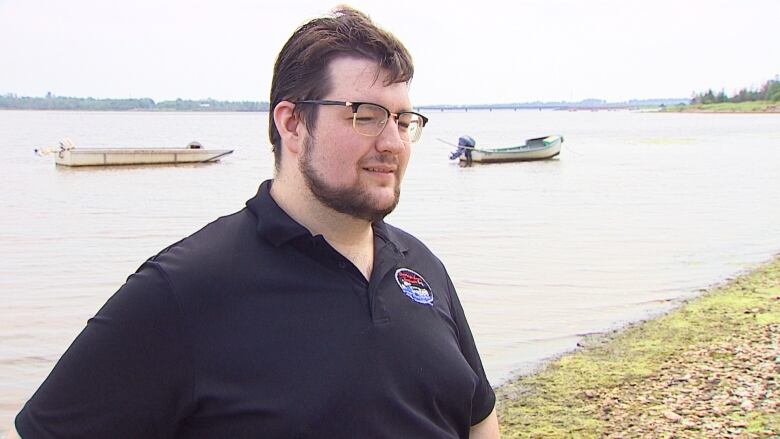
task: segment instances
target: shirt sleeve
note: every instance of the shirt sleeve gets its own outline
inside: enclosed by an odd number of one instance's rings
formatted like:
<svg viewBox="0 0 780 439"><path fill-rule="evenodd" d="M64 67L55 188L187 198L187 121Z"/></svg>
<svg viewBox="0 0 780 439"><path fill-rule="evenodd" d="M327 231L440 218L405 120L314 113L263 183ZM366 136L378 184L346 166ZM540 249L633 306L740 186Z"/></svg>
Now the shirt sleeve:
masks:
<svg viewBox="0 0 780 439"><path fill-rule="evenodd" d="M472 426L477 424L486 418L492 411L495 405L495 394L486 376L483 365L474 340L463 309L450 278L447 275L447 280L451 295L451 304L453 317L458 330L458 339L461 351L467 361L478 378L478 383L472 401L471 424Z"/></svg>
<svg viewBox="0 0 780 439"><path fill-rule="evenodd" d="M169 437L174 436L178 420L182 418L192 396L191 363L188 359L188 349L185 342L182 312L165 275L155 262L148 261L112 296L98 313L93 317L58 362L50 374L17 416L15 426L23 439L46 438L138 438Z"/></svg>

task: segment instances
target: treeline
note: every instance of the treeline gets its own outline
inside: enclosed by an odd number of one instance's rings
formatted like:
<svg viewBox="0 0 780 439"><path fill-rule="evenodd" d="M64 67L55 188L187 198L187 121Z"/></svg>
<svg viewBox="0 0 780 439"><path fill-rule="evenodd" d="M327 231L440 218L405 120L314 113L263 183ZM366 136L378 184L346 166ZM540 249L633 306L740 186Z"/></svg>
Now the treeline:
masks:
<svg viewBox="0 0 780 439"><path fill-rule="evenodd" d="M745 88L741 89L737 93L730 97L722 90L716 93L711 89L706 92L695 95L691 101L691 104L705 104L731 102L735 103L753 101L772 101L776 102L780 101L780 80L776 79L767 81L758 90Z"/></svg>
<svg viewBox="0 0 780 439"><path fill-rule="evenodd" d="M0 109L41 110L73 110L96 111L226 111L246 112L268 111L269 104L265 102L241 101L220 101L211 99L201 100L187 100L179 99L156 102L150 98L106 99L83 98L55 96L49 93L44 97L20 97L14 94L0 95Z"/></svg>

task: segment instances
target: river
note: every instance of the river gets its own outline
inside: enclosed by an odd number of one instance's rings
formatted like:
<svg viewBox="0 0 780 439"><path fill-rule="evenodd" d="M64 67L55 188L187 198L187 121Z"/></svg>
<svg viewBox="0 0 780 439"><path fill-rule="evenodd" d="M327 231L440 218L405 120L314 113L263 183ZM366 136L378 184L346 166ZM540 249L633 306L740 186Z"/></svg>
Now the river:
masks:
<svg viewBox="0 0 780 439"><path fill-rule="evenodd" d="M430 124L414 149L397 210L386 220L420 237L445 262L461 297L491 382L499 384L515 373L527 372L545 359L573 348L582 335L606 331L662 312L707 287L771 258L780 248L780 116L771 114L674 114L620 111L474 111L430 113ZM103 303L146 258L217 217L240 209L262 180L272 177L273 162L267 139L267 113L53 112L0 111L0 188L0 432L4 431L20 404L31 395L78 332ZM194 139L211 148L233 147L236 153L215 164L203 165L76 169L55 167L52 157L36 157L32 149L53 145L68 136L78 145L121 147L183 146ZM476 138L478 147L509 146L527 138L555 133L566 137L560 157L547 161L462 167L446 160L450 149L436 138L454 142L464 133Z"/></svg>

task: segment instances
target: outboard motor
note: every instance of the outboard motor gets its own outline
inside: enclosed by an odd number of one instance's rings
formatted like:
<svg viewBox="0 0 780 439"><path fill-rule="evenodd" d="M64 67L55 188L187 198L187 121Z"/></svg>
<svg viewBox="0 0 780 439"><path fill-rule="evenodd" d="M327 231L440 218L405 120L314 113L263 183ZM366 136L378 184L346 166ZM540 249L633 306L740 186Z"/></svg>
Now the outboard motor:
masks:
<svg viewBox="0 0 780 439"><path fill-rule="evenodd" d="M464 135L459 138L459 144L457 145L466 147L473 148L476 146L476 142L472 137L468 135Z"/></svg>
<svg viewBox="0 0 780 439"><path fill-rule="evenodd" d="M459 138L458 147L457 151L453 151L450 157L451 160L458 159L460 156L465 154L467 161L470 162L471 160L471 150L475 148L476 142L472 137L468 135L464 135Z"/></svg>
<svg viewBox="0 0 780 439"><path fill-rule="evenodd" d="M75 149L76 146L74 142L69 138L63 138L59 143L61 151L62 150L70 150Z"/></svg>
<svg viewBox="0 0 780 439"><path fill-rule="evenodd" d="M63 138L59 143L58 147L47 147L38 149L34 149L35 155L42 156L55 153L61 153L65 151L74 149L76 146L72 140L68 138Z"/></svg>

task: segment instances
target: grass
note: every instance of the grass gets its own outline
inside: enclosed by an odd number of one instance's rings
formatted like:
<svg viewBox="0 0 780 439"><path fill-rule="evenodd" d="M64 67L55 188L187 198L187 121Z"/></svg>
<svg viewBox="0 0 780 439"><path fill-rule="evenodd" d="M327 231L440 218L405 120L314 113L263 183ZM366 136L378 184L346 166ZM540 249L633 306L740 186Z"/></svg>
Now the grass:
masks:
<svg viewBox="0 0 780 439"><path fill-rule="evenodd" d="M762 331L766 325L780 322L780 258L684 304L675 310L657 319L646 321L609 335L586 340L585 348L557 359L535 374L518 378L498 389L498 409L504 437L601 437L614 432L615 426L603 416L603 399L593 397L617 389L638 389L651 384L659 373L677 360L686 361L686 355L698 347L721 343L728 343L736 337L750 337ZM746 432L780 431L780 415L754 410L742 416ZM634 407L638 416L652 410L663 412L663 404L659 402Z"/></svg>

